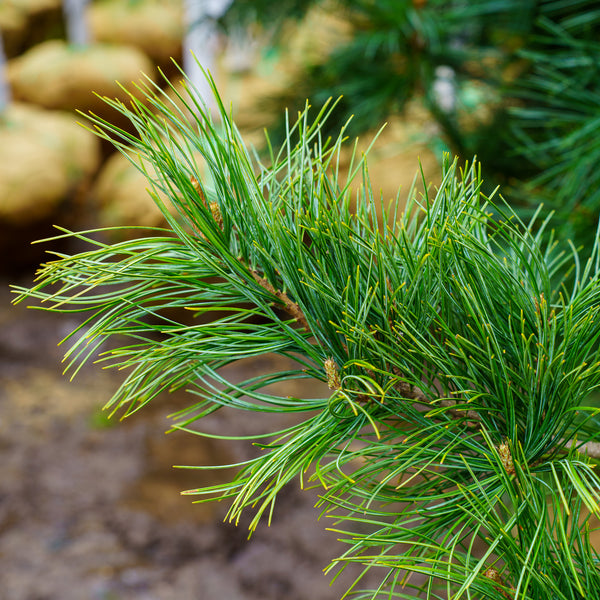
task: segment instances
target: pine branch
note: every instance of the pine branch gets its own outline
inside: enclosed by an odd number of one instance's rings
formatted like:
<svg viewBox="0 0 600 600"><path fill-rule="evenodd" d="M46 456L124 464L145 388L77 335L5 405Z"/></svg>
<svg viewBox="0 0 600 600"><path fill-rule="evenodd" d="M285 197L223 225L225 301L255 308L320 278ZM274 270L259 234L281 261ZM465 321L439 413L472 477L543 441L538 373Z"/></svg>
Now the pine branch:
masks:
<svg viewBox="0 0 600 600"><path fill-rule="evenodd" d="M298 322L307 333L312 333L312 330L298 304L292 301L286 293L277 289L265 278L260 276L258 272L249 268L250 273L259 286L277 298L279 302L283 305L283 309L293 318Z"/></svg>
<svg viewBox="0 0 600 600"><path fill-rule="evenodd" d="M259 286L277 298L277 299L287 313L298 322L307 333L311 333L311 329L302 311L297 303L293 302L285 292L277 289L264 277L260 276L258 272L245 264L253 278ZM206 198L204 191L200 183L195 177L191 177L191 182L194 189L198 194L203 205L211 210L212 218L221 230L223 226L223 219L219 204L213 201L209 203Z"/></svg>
<svg viewBox="0 0 600 600"><path fill-rule="evenodd" d="M456 400L443 399L435 403L445 408L450 408L449 413L458 418L462 419L466 416L469 420L468 427L479 427L481 422L480 414L474 410L457 409L453 407L460 403ZM576 446L579 453L596 459L600 459L600 442L595 442L589 441L582 444L571 440L567 440L563 442L566 450ZM424 393L408 384L401 382L394 387L406 398L414 400L424 405L431 406L432 402ZM501 456L504 456L505 466L509 474L514 473L514 468L508 447L503 443L499 448Z"/></svg>
<svg viewBox="0 0 600 600"><path fill-rule="evenodd" d="M600 442L592 442L590 441L582 443L579 443L573 440L566 440L564 444L565 448L569 449L575 447L579 453L591 457L589 458L600 459Z"/></svg>
<svg viewBox="0 0 600 600"><path fill-rule="evenodd" d="M312 124L303 112L280 150L270 150L269 165L248 152L223 106L218 129L192 92L189 101L199 116L194 124L185 123L162 89L144 89L145 104L132 97L132 108L112 102L138 129L134 136L95 118L99 130L129 152L129 146L154 168L146 172L157 199L166 196L177 213L161 205L170 230L153 231L160 235L109 245L82 234L74 234L91 249L73 256L59 256L42 267L34 287L19 290L18 300L34 298L50 311L88 311L85 325L71 335L67 359L72 371L95 356L106 339L116 340L100 360L129 374L108 405L115 411L124 406L128 414L159 398L160 392L184 388L193 392L191 404L176 415L174 427L199 434L203 418L222 407L254 412L295 413L294 424L281 431L264 430L251 437L258 449L251 461L236 465L236 475L227 483L188 491L201 499L227 499L231 502L228 517L237 523L245 511L254 510L250 531L273 512L278 493L295 478L320 488L323 510L330 513L348 550L334 561L338 568L353 562L383 572L381 587L361 593L363 598L406 597L402 588L406 571L423 574L428 582L415 592L504 600L512 594L533 599L579 600L600 597L600 574L589 537L591 519L600 515L600 482L590 458L598 453L596 413L585 400L600 384L600 242L597 238L589 260L582 265L577 254L562 255L544 234L547 221L524 224L504 201L483 197L479 167L446 160L439 189L418 200L412 195L402 216L397 205L379 217L365 162L351 168L349 180L342 183L337 168L343 133L336 142L322 137L322 112ZM226 367L248 358L274 354L293 360L300 365L231 382ZM277 384L298 379L318 379L330 388L321 398L278 396ZM362 173L363 181L352 213L349 191L353 176ZM192 322L178 316L182 309L206 317ZM206 177L195 161L202 154ZM503 564L501 574L486 564ZM485 547L484 559L473 549Z"/></svg>

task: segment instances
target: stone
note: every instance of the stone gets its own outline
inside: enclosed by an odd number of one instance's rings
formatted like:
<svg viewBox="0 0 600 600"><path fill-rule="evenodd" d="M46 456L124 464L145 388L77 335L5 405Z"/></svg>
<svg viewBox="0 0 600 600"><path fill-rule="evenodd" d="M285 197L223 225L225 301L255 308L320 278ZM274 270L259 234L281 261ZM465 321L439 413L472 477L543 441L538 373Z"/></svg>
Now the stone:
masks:
<svg viewBox="0 0 600 600"><path fill-rule="evenodd" d="M175 208L170 202L166 194L153 189L148 177L153 179L158 177L154 168L148 161L143 160L132 152L127 155L118 152L109 157L100 173L92 190L91 195L96 207L98 224L102 227L118 227L123 229L106 232L107 237L114 239L129 239L149 235L153 232L126 228L136 227L149 228L167 226L165 217L151 194L156 194L160 200L173 215L178 214ZM201 177L206 168L202 156L198 153L194 153L192 158ZM140 165L143 171L136 166Z"/></svg>
<svg viewBox="0 0 600 600"><path fill-rule="evenodd" d="M63 26L62 4L61 0L0 0L0 30L2 34L6 54L10 57L17 56L30 47L42 41L61 34Z"/></svg>
<svg viewBox="0 0 600 600"><path fill-rule="evenodd" d="M99 227L127 227L133 226L150 227L165 226L164 216L150 195L149 191L150 185L145 175L121 152L117 152L108 159L99 175L91 194L97 204ZM113 232L110 237L130 237L133 232Z"/></svg>
<svg viewBox="0 0 600 600"><path fill-rule="evenodd" d="M152 79L156 73L151 61L138 49L127 46L96 45L79 48L73 47L61 40L49 40L32 48L19 57L9 61L7 72L14 99L53 109L91 111L112 121L117 113L96 95L126 100L128 95L117 83L121 82L135 93L135 89L131 85L131 80L141 80L144 74Z"/></svg>
<svg viewBox="0 0 600 600"><path fill-rule="evenodd" d="M23 227L51 217L69 195L73 195L87 183L98 168L100 157L99 142L95 135L77 124L69 113L49 111L13 102L0 117L0 225L18 227Z"/></svg>
<svg viewBox="0 0 600 600"><path fill-rule="evenodd" d="M103 43L124 44L137 47L162 68L172 67L171 58L180 60L182 52L182 40L184 32L182 4L181 0L148 0L144 2L117 0L106 0L90 5L89 14L90 28L94 39Z"/></svg>

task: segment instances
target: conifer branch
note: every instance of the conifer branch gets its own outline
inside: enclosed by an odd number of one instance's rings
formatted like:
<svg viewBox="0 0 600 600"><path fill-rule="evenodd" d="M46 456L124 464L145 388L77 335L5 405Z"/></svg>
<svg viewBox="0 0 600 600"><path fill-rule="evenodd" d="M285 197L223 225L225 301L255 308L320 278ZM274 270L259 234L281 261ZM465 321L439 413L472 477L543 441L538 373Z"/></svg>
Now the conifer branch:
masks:
<svg viewBox="0 0 600 600"><path fill-rule="evenodd" d="M578 453L589 456L591 458L600 459L600 442L593 442L589 441L582 444L578 444L572 440L566 440L565 443L565 448L569 449L576 446Z"/></svg>
<svg viewBox="0 0 600 600"><path fill-rule="evenodd" d="M349 183L330 167L344 135L338 141L322 141L321 121L307 122L307 112L289 126L289 138L279 151L271 150L272 165L248 153L223 107L218 129L191 94L190 114L202 113L193 127L173 113L162 90L143 96L154 105L152 111L133 97L134 112L123 104L112 105L134 122L136 136L99 119L93 121L117 145L130 146L159 174L151 183L177 209L176 215L163 208L170 230L160 230L161 237L139 238L111 246L77 233L92 249L44 264L34 288L20 289L18 299L37 298L50 311L88 311L85 326L69 337L73 343L66 355L71 368L95 357L105 339L127 337L101 357L111 366L130 372L108 406L133 412L172 388L194 391L192 404L176 416L175 428L200 431L203 417L224 406L245 411L295 414L293 425L281 431L262 430L253 436L261 451L240 465L230 481L188 492L231 501L229 518L237 522L244 511L255 510L249 529L254 530L262 516L271 515L278 493L295 478L313 473L312 484L321 486L323 504L336 520L348 549L335 564L362 564L364 571L381 566L385 570L385 582L359 594L364 598L405 597L405 570L426 574L428 582L414 587L417 597L481 595L482 586L491 600L506 600L513 589L505 581L519 581L519 594L529 598L600 598L600 571L589 538L591 515L600 513L599 481L590 461L572 451L548 448L549 441L600 458L594 421L575 421L591 391L600 387L600 235L593 246L591 259L582 265L576 255L562 255L543 241L546 222L524 224L502 200L484 199L479 168L446 160L439 188L433 196L426 185L422 204L411 198L402 217L397 206L379 222L367 171L354 212L350 210ZM249 357L281 355L301 364L299 367L228 381L225 368ZM326 382L331 391L316 399L277 395L274 384L311 377ZM218 203L208 202L201 183L191 178L189 149L203 153ZM504 572L490 568L485 573L473 570L481 563L473 548L485 544ZM211 315L191 325L174 308ZM300 326L272 318L274 302ZM575 256L573 279L561 279ZM321 347L312 339L331 340Z"/></svg>
<svg viewBox="0 0 600 600"><path fill-rule="evenodd" d="M293 318L298 322L307 333L311 333L312 331L304 314L298 304L292 301L289 297L286 292L276 289L265 277L261 277L258 272L248 267L250 273L258 285L277 298L282 305L284 310Z"/></svg>
<svg viewBox="0 0 600 600"><path fill-rule="evenodd" d="M462 418L466 416L469 420L468 425L471 427L477 427L481 420L479 413L474 410L454 409L452 407L459 403L455 400L444 399L439 401L439 405L446 408L450 408L450 414ZM396 389L406 398L414 400L425 405L431 406L431 401L423 392L404 382L401 382L395 385ZM577 451L594 459L600 459L600 442L593 442L589 441L577 446ZM498 449L506 469L509 474L514 474L514 467L507 443L503 442ZM577 444L573 441L569 440L564 442L564 446L567 450Z"/></svg>

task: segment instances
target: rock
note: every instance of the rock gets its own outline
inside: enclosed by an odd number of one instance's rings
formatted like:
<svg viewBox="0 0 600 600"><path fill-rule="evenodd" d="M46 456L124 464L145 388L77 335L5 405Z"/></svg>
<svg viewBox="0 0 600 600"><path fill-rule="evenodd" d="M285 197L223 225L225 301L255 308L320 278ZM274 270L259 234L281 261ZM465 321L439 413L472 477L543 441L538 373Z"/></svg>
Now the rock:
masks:
<svg viewBox="0 0 600 600"><path fill-rule="evenodd" d="M14 7L19 10L23 11L24 13L33 15L50 10L62 8L62 0L3 0L3 3Z"/></svg>
<svg viewBox="0 0 600 600"><path fill-rule="evenodd" d="M126 156L119 152L114 154L108 159L99 175L93 190L92 194L98 206L98 218L99 226L104 227L136 226L147 227L161 226L165 224L164 217L149 193L150 184L144 174L130 162ZM118 233L114 231L113 236L124 237L125 231Z"/></svg>
<svg viewBox="0 0 600 600"><path fill-rule="evenodd" d="M83 48L75 48L60 40L51 40L40 44L8 63L8 79L11 86L14 98L52 109L78 109L84 112L91 111L113 122L117 113L96 95L125 100L128 96L116 82L121 82L131 88L130 81L142 79L143 73L152 78L156 72L151 61L138 49L125 46L96 45Z"/></svg>
<svg viewBox="0 0 600 600"><path fill-rule="evenodd" d="M47 251L66 251L67 240L55 241L51 244L31 244L28 242L58 235L54 224L81 229L80 220L85 206L80 202L100 161L100 144L95 135L79 126L69 114L12 103L0 118L0 273L18 273L33 267L44 259Z"/></svg>
<svg viewBox="0 0 600 600"><path fill-rule="evenodd" d="M61 35L64 28L61 0L1 0L0 5L0 30L4 39L5 52L9 58L20 54L30 47L44 40Z"/></svg>
<svg viewBox="0 0 600 600"><path fill-rule="evenodd" d="M90 5L89 20L93 38L100 42L131 45L140 49L162 68L172 68L171 57L180 60L182 52L182 39L184 32L182 2L178 0L134 2L119 0L108 0Z"/></svg>
<svg viewBox="0 0 600 600"><path fill-rule="evenodd" d="M97 219L100 227L163 227L167 224L165 217L151 196L150 192L154 193L146 175L141 171L120 151L109 158L99 175L92 191L92 197L97 206ZM122 229L107 233L108 237L115 239L131 238L137 235L135 230ZM131 157L136 163L141 165L151 178L156 178L156 172L151 164L146 161L142 161L132 153ZM203 158L198 152L193 157L200 175L204 168ZM175 215L177 210L170 204L166 195L161 192L157 195ZM139 236L148 235L152 232L140 230Z"/></svg>
<svg viewBox="0 0 600 600"><path fill-rule="evenodd" d="M99 166L99 141L94 135L77 124L69 114L44 110L15 103L10 105L0 119L0 215L0 225L24 227L50 217L56 211L69 195L73 195L87 182Z"/></svg>
<svg viewBox="0 0 600 600"><path fill-rule="evenodd" d="M20 44L25 32L27 24L27 19L25 14L16 7L14 3L10 2L0 4L0 31L2 35L5 52L8 56L13 56L17 53L17 49Z"/></svg>

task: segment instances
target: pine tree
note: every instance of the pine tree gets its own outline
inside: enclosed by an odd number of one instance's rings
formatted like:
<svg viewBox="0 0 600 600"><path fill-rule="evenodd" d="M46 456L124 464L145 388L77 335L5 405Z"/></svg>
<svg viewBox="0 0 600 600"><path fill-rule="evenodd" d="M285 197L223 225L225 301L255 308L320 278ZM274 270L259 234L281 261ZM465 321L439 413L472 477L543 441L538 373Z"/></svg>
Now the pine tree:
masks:
<svg viewBox="0 0 600 600"><path fill-rule="evenodd" d="M167 390L189 389L190 406L174 416L173 428L202 436L202 418L224 407L264 413L295 413L299 422L283 430L260 432L254 439L261 453L238 468L230 483L187 491L201 500L228 499L228 517L236 523L243 511L253 512L250 529L272 514L278 493L292 479L320 489L320 505L348 549L328 567L333 573L354 562L381 573L381 586L363 591L358 579L348 593L353 598L483 598L495 600L580 600L600 597L599 556L589 541L599 512L600 481L596 473L598 416L589 395L600 383L600 252L597 241L587 262L561 250L538 217L525 224L499 195L484 196L479 165L446 160L439 189L409 194L407 203L381 207L369 182L366 158L355 156L348 182L337 167L344 131L334 140L321 134L332 105L311 117L308 108L288 129L286 141L264 161L247 148L222 104L217 125L193 93L180 98L196 117L190 124L165 92L150 82L143 84L146 104L132 94L129 105L107 101L132 121L136 136L92 116L96 131L132 157L130 146L137 152L168 226L136 239L106 244L90 233L61 232L87 243L90 249L74 255L60 254L42 265L33 288L18 288L17 300L38 299L45 310L88 313L86 324L69 335L68 366L74 371L112 339L100 362L129 372L106 408L129 416ZM292 358L299 367L234 382L227 379L223 369L244 359L271 354ZM296 379L325 381L331 393L317 398L280 397L271 384ZM424 585L412 584L409 573L425 574ZM192 325L173 308L199 317ZM353 199L350 186L353 178L360 191Z"/></svg>

